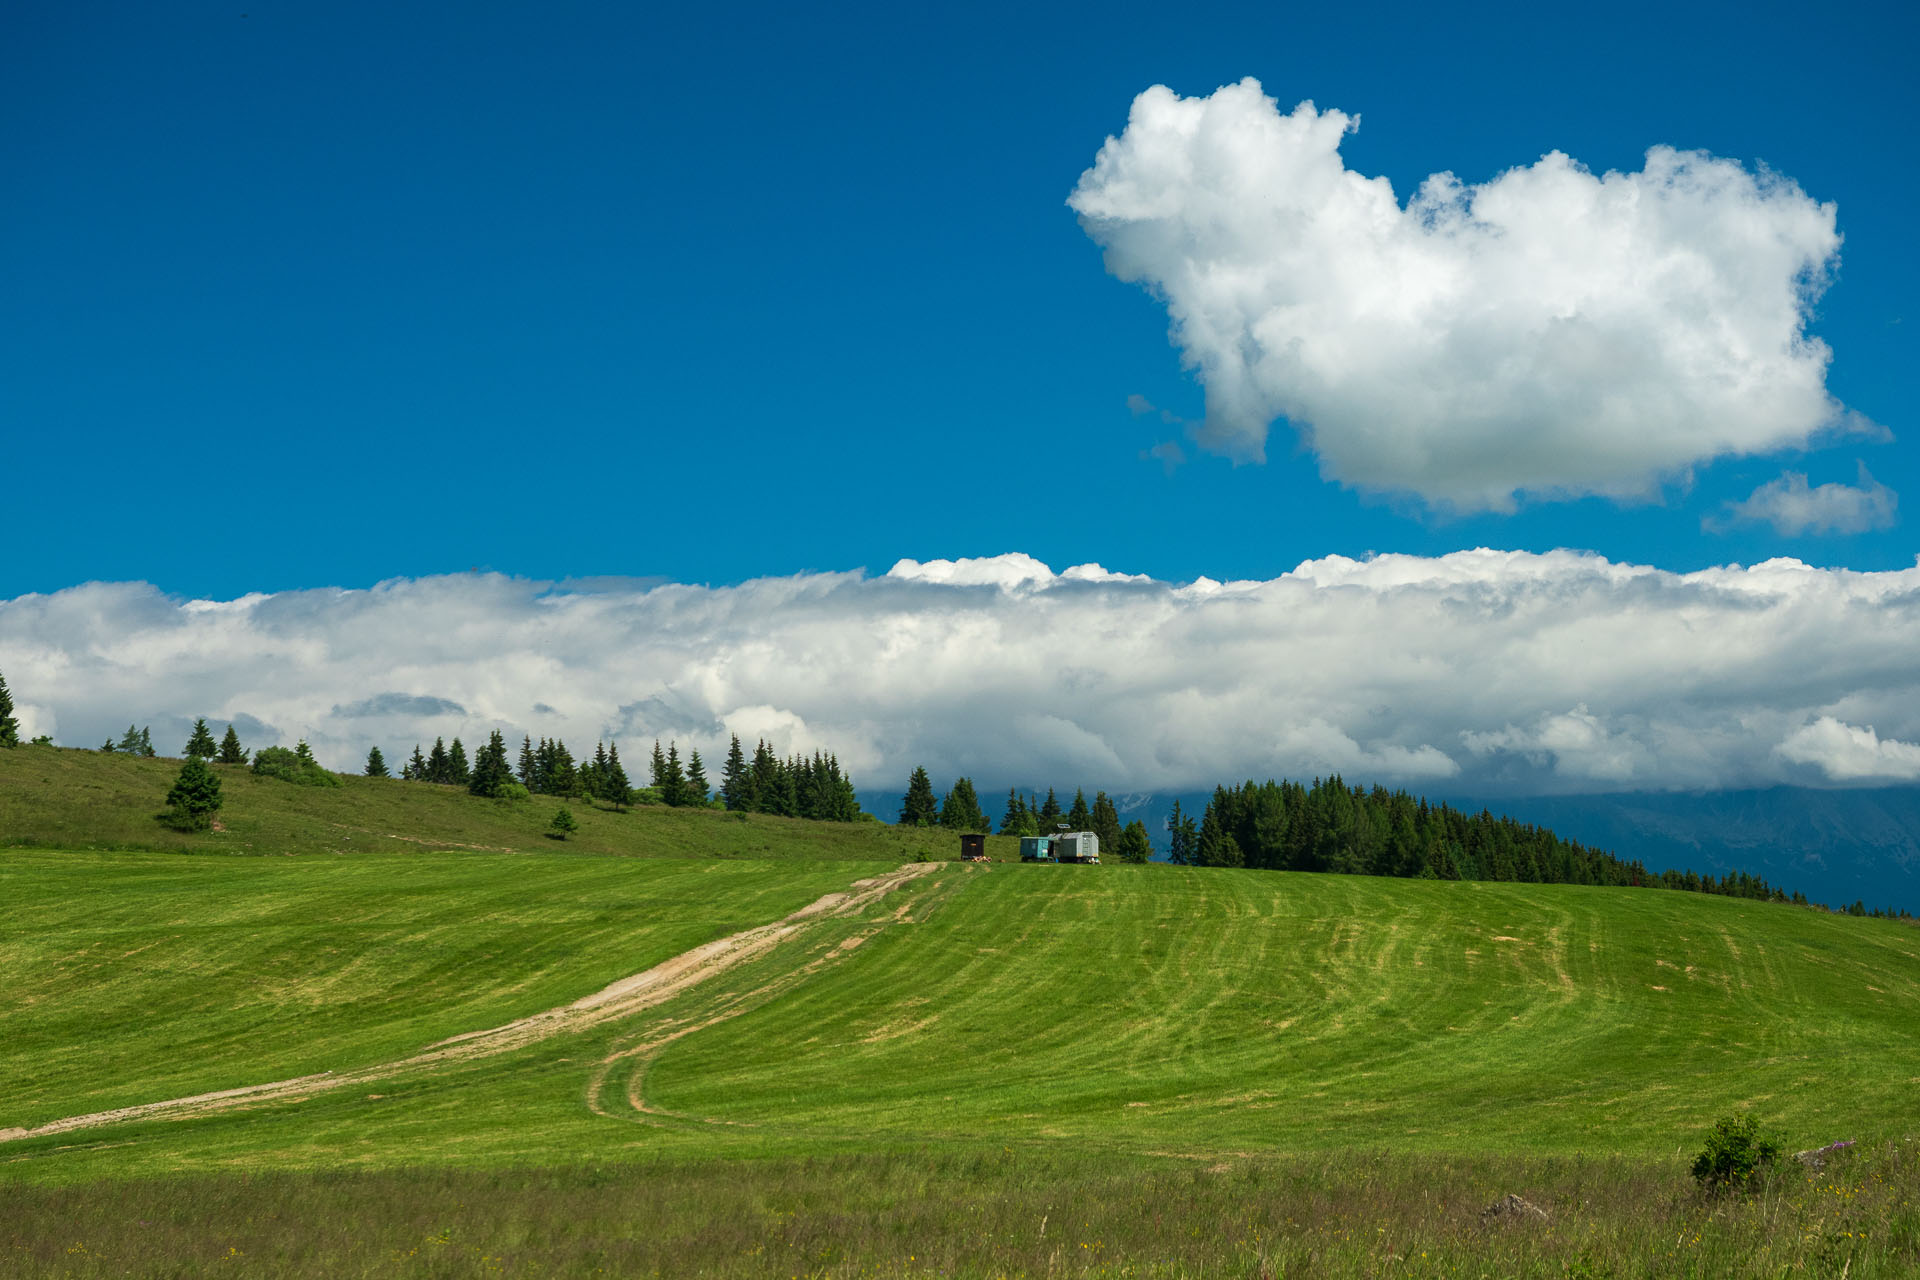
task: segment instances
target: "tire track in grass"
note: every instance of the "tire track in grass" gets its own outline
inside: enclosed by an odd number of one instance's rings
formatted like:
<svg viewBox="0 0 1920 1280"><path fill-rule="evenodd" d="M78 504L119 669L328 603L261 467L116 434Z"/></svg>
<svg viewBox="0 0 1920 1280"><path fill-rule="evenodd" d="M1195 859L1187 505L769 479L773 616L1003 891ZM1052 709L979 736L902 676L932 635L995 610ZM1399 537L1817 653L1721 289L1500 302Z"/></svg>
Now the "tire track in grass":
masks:
<svg viewBox="0 0 1920 1280"><path fill-rule="evenodd" d="M0 1129L0 1142L19 1141L134 1120L194 1118L261 1103L299 1101L320 1092L366 1084L416 1069L429 1069L510 1052L558 1035L586 1030L640 1013L774 948L814 922L851 915L944 863L910 863L883 875L854 882L846 891L830 893L781 919L701 945L568 1004L494 1027L446 1038L402 1059L343 1072L328 1072L63 1118L35 1126Z"/></svg>
<svg viewBox="0 0 1920 1280"><path fill-rule="evenodd" d="M670 1022L641 1033L640 1040L613 1049L601 1061L586 1087L587 1108L600 1116L669 1128L692 1129L713 1126L763 1128L753 1123L689 1115L650 1104L644 1096L644 1078L656 1058L676 1041L761 1007L825 969L835 965L885 929L895 924L925 921L964 878L955 876L946 878L925 897L903 906L834 943L816 948L816 954L798 967L736 992L725 993L711 1012L678 1023ZM625 1069L625 1087L615 1091L611 1081L616 1072ZM968 875L986 873L986 866L966 866ZM609 1094L617 1093L626 1106L608 1102ZM838 916L852 914L851 909L834 912ZM928 868L941 864L914 864Z"/></svg>

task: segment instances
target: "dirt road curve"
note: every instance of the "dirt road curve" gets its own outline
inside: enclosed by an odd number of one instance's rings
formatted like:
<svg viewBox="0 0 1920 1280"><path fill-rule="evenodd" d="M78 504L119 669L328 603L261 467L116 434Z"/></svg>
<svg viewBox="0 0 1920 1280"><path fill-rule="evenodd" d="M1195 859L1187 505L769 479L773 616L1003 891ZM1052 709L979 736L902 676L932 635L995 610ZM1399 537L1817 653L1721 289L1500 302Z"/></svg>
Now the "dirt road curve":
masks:
<svg viewBox="0 0 1920 1280"><path fill-rule="evenodd" d="M283 1101L387 1078L402 1072L508 1052L552 1036L587 1029L657 1005L702 982L765 953L813 921L851 915L908 882L937 868L940 863L912 863L880 876L855 882L847 891L828 894L784 918L697 947L571 1003L489 1029L466 1033L433 1044L405 1058L341 1073L330 1072L71 1117L28 1128L0 1129L0 1143L137 1119L186 1118L268 1101Z"/></svg>

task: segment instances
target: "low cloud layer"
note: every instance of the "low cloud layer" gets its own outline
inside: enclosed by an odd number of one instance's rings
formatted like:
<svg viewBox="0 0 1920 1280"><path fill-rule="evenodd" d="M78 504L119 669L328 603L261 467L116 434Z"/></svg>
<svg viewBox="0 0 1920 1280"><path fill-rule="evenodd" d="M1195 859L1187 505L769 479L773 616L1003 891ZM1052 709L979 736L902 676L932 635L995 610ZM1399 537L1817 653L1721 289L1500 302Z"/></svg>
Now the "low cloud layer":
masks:
<svg viewBox="0 0 1920 1280"><path fill-rule="evenodd" d="M1780 536L1851 534L1889 528L1896 522L1898 494L1872 477L1864 463L1859 463L1859 486L1831 483L1810 487L1805 473L1787 471L1777 479L1757 487L1747 499L1729 505L1721 517L1710 517L1702 521L1705 530L1716 533L1742 523L1768 523Z"/></svg>
<svg viewBox="0 0 1920 1280"><path fill-rule="evenodd" d="M1168 305L1174 340L1206 389L1207 419L1192 433L1201 446L1239 461L1264 461L1270 424L1283 417L1297 429L1328 477L1364 489L1409 492L1450 510L1510 509L1518 495L1640 497L1709 458L1769 453L1833 430L1874 429L1848 414L1825 390L1830 350L1805 327L1840 250L1834 205L1813 201L1788 179L1703 153L1652 147L1640 172L1596 175L1558 151L1473 186L1446 172L1430 176L1403 206L1387 181L1348 170L1338 149L1359 118L1303 103L1285 115L1251 78L1196 99L1156 86L1137 96L1122 135L1109 139L1068 200L1118 278L1142 284Z"/></svg>
<svg viewBox="0 0 1920 1280"><path fill-rule="evenodd" d="M576 746L615 736L631 755L660 735L718 754L729 732L791 750L834 749L864 787L899 787L916 762L944 778L968 772L984 785L1087 785L1128 792L1188 789L1225 779L1328 774L1434 790L1560 792L1904 781L1920 777L1920 568L1878 574L1816 569L1788 559L1681 575L1567 551L1541 555L1479 550L1441 556L1314 560L1270 581L1165 583L1089 565L1058 572L1028 555L900 563L882 577L847 572L758 580L731 587L618 586L580 592L494 575L465 575L210 601L175 600L144 584L93 584L0 602L0 663L28 731L87 747L135 722L152 725L160 748L177 753L195 716L240 723L251 746L306 737L328 765L354 769L376 743L392 758L439 734L561 735Z"/></svg>

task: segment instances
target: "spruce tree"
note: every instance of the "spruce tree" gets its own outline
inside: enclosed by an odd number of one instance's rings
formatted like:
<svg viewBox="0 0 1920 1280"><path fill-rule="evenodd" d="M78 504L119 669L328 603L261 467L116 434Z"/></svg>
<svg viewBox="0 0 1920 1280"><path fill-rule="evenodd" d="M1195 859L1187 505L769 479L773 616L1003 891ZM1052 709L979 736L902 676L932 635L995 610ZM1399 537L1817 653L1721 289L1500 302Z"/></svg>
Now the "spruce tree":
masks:
<svg viewBox="0 0 1920 1280"><path fill-rule="evenodd" d="M120 740L115 750L120 753L136 755L141 754L140 741L140 731L136 726L130 723L125 733Z"/></svg>
<svg viewBox="0 0 1920 1280"><path fill-rule="evenodd" d="M565 840L569 834L578 829L578 823L566 808L562 807L557 810L546 834L551 838L558 840Z"/></svg>
<svg viewBox="0 0 1920 1280"><path fill-rule="evenodd" d="M157 754L151 739L150 726L143 726L140 732L138 750L137 754L144 758L155 758Z"/></svg>
<svg viewBox="0 0 1920 1280"><path fill-rule="evenodd" d="M1193 860L1193 853L1186 826L1192 821L1183 814L1180 803L1176 798L1167 822L1169 838L1169 862L1175 865L1190 865Z"/></svg>
<svg viewBox="0 0 1920 1280"><path fill-rule="evenodd" d="M242 745L233 724L229 723L216 757L219 763L228 764L246 764L249 753Z"/></svg>
<svg viewBox="0 0 1920 1280"><path fill-rule="evenodd" d="M572 756L562 740L555 738L551 745L551 759L547 782L548 793L565 798L581 798L583 794L580 778Z"/></svg>
<svg viewBox="0 0 1920 1280"><path fill-rule="evenodd" d="M798 789L798 772L795 761L782 761L770 753L771 769L769 780L764 789L764 800L763 811L778 816L795 817L800 816Z"/></svg>
<svg viewBox="0 0 1920 1280"><path fill-rule="evenodd" d="M1195 850L1195 861L1200 866L1237 867L1244 865L1244 854L1233 834L1226 829L1219 816L1219 805L1208 804L1200 828Z"/></svg>
<svg viewBox="0 0 1920 1280"><path fill-rule="evenodd" d="M663 775L659 783L663 803L676 807L683 806L689 803L688 787L677 750L677 744L669 742L665 758Z"/></svg>
<svg viewBox="0 0 1920 1280"><path fill-rule="evenodd" d="M780 762L764 739L759 739L750 769L750 807L753 812L780 813L784 802L784 788L780 780L781 767Z"/></svg>
<svg viewBox="0 0 1920 1280"><path fill-rule="evenodd" d="M582 793L587 797L594 799L602 799L607 759L605 742L597 739L594 757L580 766L579 777Z"/></svg>
<svg viewBox="0 0 1920 1280"><path fill-rule="evenodd" d="M363 774L368 777L383 778L390 777L390 772L379 747L375 745L370 748Z"/></svg>
<svg viewBox="0 0 1920 1280"><path fill-rule="evenodd" d="M3 675L0 675L0 748L11 748L19 745L19 721L14 715L14 704Z"/></svg>
<svg viewBox="0 0 1920 1280"><path fill-rule="evenodd" d="M469 782L471 774L466 751L460 740L456 735L448 749L447 760L448 782L457 785L465 785Z"/></svg>
<svg viewBox="0 0 1920 1280"><path fill-rule="evenodd" d="M1152 851L1150 839L1143 823L1137 819L1128 823L1116 842L1116 854L1121 862L1143 864L1150 860Z"/></svg>
<svg viewBox="0 0 1920 1280"><path fill-rule="evenodd" d="M698 749L691 749L687 765L686 782L687 803L694 806L704 807L708 804L710 788Z"/></svg>
<svg viewBox="0 0 1920 1280"><path fill-rule="evenodd" d="M960 777L945 798L938 820L940 826L946 829L963 832L979 831L989 824L979 804L975 788L970 778Z"/></svg>
<svg viewBox="0 0 1920 1280"><path fill-rule="evenodd" d="M751 781L743 751L737 735L732 735L724 769L721 793L727 810L737 812L751 809Z"/></svg>
<svg viewBox="0 0 1920 1280"><path fill-rule="evenodd" d="M899 825L918 827L931 827L938 824L939 818L936 799L929 776L923 766L916 766L911 776L899 818Z"/></svg>
<svg viewBox="0 0 1920 1280"><path fill-rule="evenodd" d="M1038 814L1038 823L1040 834L1051 835L1057 828L1062 816L1062 811L1053 789L1049 788L1048 795Z"/></svg>
<svg viewBox="0 0 1920 1280"><path fill-rule="evenodd" d="M653 745L650 763L650 786L661 792L663 800L665 796L666 766L666 757L657 738Z"/></svg>
<svg viewBox="0 0 1920 1280"><path fill-rule="evenodd" d="M195 757L203 759L211 759L216 755L218 750L205 719L197 719L183 752L183 757Z"/></svg>
<svg viewBox="0 0 1920 1280"><path fill-rule="evenodd" d="M1018 835L1025 806L1014 788L1010 787L1006 809L1000 824L999 833L1003 835Z"/></svg>
<svg viewBox="0 0 1920 1280"><path fill-rule="evenodd" d="M490 798L499 797L513 780L503 736L499 729L492 730L488 740L476 753L468 785L471 794Z"/></svg>
<svg viewBox="0 0 1920 1280"><path fill-rule="evenodd" d="M1089 828L1096 836L1102 849L1118 849L1121 833L1121 826L1115 805L1104 791L1098 791L1092 807Z"/></svg>
<svg viewBox="0 0 1920 1280"><path fill-rule="evenodd" d="M202 756L189 755L166 798L169 823L181 829L204 830L212 825L212 816L223 804L218 776Z"/></svg>
<svg viewBox="0 0 1920 1280"><path fill-rule="evenodd" d="M424 769L424 780L433 783L444 784L451 780L447 752L443 739L437 736L435 745L426 758Z"/></svg>
<svg viewBox="0 0 1920 1280"><path fill-rule="evenodd" d="M624 809L631 799L631 785L618 756L617 743L609 746L606 765L602 781L604 799L619 809Z"/></svg>
<svg viewBox="0 0 1920 1280"><path fill-rule="evenodd" d="M429 763L422 753L420 745L417 743L411 758L403 768L402 777L407 780L414 781L427 781L429 776Z"/></svg>
<svg viewBox="0 0 1920 1280"><path fill-rule="evenodd" d="M537 764L533 746L529 735L523 735L523 745L519 755L518 766L518 780L531 791L537 790L534 784Z"/></svg>
<svg viewBox="0 0 1920 1280"><path fill-rule="evenodd" d="M1083 790L1077 789L1074 803L1066 818L1069 831L1085 831L1091 829L1091 814L1085 799Z"/></svg>

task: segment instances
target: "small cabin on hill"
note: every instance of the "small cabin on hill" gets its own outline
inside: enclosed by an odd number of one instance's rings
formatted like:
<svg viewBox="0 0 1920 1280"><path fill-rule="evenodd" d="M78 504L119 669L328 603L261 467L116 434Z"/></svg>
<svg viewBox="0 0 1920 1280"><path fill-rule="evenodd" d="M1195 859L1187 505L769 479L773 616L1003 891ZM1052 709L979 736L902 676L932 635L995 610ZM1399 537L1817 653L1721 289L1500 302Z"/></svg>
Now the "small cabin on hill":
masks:
<svg viewBox="0 0 1920 1280"><path fill-rule="evenodd" d="M1065 832L1049 836L1023 837L1021 841L1021 857L1023 862L1060 862L1090 864L1099 864L1099 842L1097 834L1090 832Z"/></svg>
<svg viewBox="0 0 1920 1280"><path fill-rule="evenodd" d="M988 860L985 843L986 836L982 833L961 833L960 838L961 851L960 856L961 861L983 862Z"/></svg>

